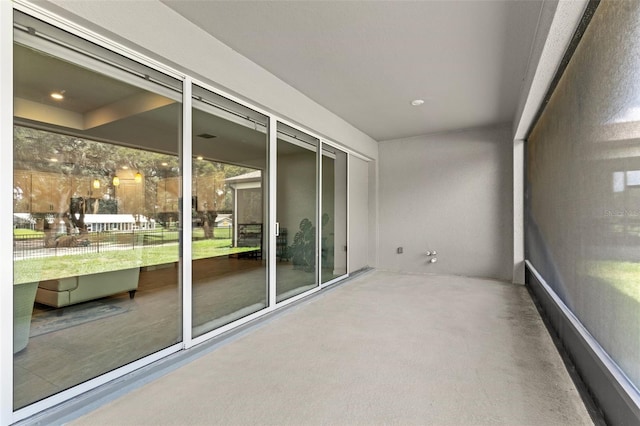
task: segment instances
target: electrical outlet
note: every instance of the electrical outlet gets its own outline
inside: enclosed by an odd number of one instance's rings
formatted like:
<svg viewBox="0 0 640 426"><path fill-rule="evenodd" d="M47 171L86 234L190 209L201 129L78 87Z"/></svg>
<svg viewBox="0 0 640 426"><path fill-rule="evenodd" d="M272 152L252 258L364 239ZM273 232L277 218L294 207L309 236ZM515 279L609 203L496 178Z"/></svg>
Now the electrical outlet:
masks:
<svg viewBox="0 0 640 426"><path fill-rule="evenodd" d="M398 247L397 250L397 254L402 254L403 252L403 247Z"/></svg>

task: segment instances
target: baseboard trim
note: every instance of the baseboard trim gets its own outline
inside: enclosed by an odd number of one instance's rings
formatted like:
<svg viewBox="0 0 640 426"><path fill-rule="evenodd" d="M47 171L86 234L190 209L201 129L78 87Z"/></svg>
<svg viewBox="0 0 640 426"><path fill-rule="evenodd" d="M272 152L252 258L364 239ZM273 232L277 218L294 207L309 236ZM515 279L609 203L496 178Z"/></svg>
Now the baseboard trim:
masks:
<svg viewBox="0 0 640 426"><path fill-rule="evenodd" d="M601 410L607 423L614 425L635 425L640 424L640 393L618 366L578 319L557 295L531 263L527 259L526 264L526 284L538 301L548 321L552 327L594 400Z"/></svg>

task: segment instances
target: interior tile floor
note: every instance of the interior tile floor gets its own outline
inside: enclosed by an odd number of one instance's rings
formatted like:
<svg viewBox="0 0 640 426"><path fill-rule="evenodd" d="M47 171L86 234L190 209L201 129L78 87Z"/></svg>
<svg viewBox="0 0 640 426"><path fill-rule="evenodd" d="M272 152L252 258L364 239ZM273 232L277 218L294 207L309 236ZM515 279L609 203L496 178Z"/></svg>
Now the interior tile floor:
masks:
<svg viewBox="0 0 640 426"><path fill-rule="evenodd" d="M376 270L358 277L303 302L189 363L115 398L103 406L72 421L72 425L306 425L324 424L347 425L397 424L444 425L585 425L593 423L525 287L495 281L447 276L406 275Z"/></svg>

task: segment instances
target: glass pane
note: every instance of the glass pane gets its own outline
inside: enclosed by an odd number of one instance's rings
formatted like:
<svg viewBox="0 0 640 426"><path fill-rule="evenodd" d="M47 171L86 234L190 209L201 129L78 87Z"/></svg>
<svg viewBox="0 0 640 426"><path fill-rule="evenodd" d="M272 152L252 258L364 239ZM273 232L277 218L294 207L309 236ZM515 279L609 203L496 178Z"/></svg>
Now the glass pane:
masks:
<svg viewBox="0 0 640 426"><path fill-rule="evenodd" d="M294 296L317 286L317 255L316 251L317 207L317 152L320 141L281 123L278 123L277 158L277 221L279 225L279 233L276 244L276 298L278 302Z"/></svg>
<svg viewBox="0 0 640 426"><path fill-rule="evenodd" d="M194 86L193 141L192 221L193 229L193 335L197 336L267 307L266 214L268 119L262 115L202 88Z"/></svg>
<svg viewBox="0 0 640 426"><path fill-rule="evenodd" d="M528 141L527 166L527 256L557 294L636 386L640 386L640 243L640 78L640 2L600 2L575 52Z"/></svg>
<svg viewBox="0 0 640 426"><path fill-rule="evenodd" d="M17 13L14 50L14 236L14 409L20 408L175 344L181 340L181 311L178 273L180 173L178 150L180 138L181 82L165 78L163 82L111 67L75 51L68 51L40 36L57 37L61 32ZM104 52L95 46L91 53L99 57ZM28 32L23 30L24 25L38 30ZM67 34L67 44L74 40Z"/></svg>
<svg viewBox="0 0 640 426"><path fill-rule="evenodd" d="M323 144L322 169L322 206L321 229L321 279L323 284L347 273L347 154L335 148Z"/></svg>

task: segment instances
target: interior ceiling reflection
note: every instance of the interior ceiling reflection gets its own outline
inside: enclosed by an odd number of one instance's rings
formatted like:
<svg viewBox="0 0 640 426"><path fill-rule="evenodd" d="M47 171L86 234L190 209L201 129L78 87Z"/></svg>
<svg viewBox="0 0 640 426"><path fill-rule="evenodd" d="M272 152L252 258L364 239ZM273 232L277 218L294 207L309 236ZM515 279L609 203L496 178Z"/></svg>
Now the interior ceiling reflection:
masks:
<svg viewBox="0 0 640 426"><path fill-rule="evenodd" d="M124 82L98 74L88 69L23 46L15 45L14 53L16 70L14 81L14 89L16 104L16 123L22 125L88 139L177 155L181 129L177 124L182 116L182 104ZM193 111L194 153L215 160L264 168L266 128L260 124L234 116L225 110L207 105ZM56 101L50 98L50 91L63 89L66 95L64 101ZM90 127L85 124L100 113L114 119L105 119ZM196 136L205 133L215 135L215 139L206 139Z"/></svg>

